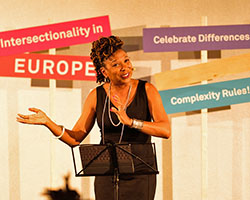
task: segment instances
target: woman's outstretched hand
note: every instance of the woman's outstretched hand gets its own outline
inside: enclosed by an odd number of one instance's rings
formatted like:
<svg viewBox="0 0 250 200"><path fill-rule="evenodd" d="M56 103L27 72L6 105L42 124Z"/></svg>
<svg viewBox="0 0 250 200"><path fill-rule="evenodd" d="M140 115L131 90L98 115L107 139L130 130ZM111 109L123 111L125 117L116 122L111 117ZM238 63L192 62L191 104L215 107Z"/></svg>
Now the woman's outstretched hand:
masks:
<svg viewBox="0 0 250 200"><path fill-rule="evenodd" d="M16 119L18 122L28 124L45 125L46 125L47 120L48 122L48 118L47 116L44 112L39 109L35 108L29 108L29 111L31 111L35 113L33 114L28 115L18 114L18 117Z"/></svg>

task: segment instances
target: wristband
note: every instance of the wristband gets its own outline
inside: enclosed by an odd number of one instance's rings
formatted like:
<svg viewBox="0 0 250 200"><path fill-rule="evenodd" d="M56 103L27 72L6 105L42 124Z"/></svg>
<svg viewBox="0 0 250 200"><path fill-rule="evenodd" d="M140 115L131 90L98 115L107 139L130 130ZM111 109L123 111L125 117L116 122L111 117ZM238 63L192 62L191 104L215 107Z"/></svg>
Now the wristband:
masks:
<svg viewBox="0 0 250 200"><path fill-rule="evenodd" d="M139 130L143 128L143 124L144 122L142 120L132 119L132 126L131 127L136 129L140 129Z"/></svg>
<svg viewBox="0 0 250 200"><path fill-rule="evenodd" d="M60 126L62 129L62 133L58 136L54 136L55 139L60 139L63 135L65 132L65 127L60 125Z"/></svg>

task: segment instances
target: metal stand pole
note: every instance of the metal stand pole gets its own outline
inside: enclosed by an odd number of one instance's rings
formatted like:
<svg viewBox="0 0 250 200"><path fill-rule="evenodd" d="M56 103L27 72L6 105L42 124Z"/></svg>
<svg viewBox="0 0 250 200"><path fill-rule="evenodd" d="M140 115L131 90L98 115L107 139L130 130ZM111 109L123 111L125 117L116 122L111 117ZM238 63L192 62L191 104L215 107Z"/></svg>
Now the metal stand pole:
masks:
<svg viewBox="0 0 250 200"><path fill-rule="evenodd" d="M114 198L115 200L119 200L119 174L118 169L117 167L114 171Z"/></svg>

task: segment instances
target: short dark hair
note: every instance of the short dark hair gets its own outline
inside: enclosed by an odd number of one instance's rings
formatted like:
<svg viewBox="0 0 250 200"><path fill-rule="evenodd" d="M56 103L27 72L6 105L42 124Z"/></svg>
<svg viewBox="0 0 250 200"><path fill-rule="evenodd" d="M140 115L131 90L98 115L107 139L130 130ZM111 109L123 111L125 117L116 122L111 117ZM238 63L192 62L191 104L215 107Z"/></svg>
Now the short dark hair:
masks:
<svg viewBox="0 0 250 200"><path fill-rule="evenodd" d="M98 79L95 81L101 83L104 82L104 78L105 78L101 72L101 67L105 67L104 66L103 62L108 59L111 55L119 49L121 49L124 43L119 37L115 36L110 36L108 37L102 37L99 39L93 42L92 43L92 47L91 51L90 56L93 62L95 68L96 74L96 78Z"/></svg>

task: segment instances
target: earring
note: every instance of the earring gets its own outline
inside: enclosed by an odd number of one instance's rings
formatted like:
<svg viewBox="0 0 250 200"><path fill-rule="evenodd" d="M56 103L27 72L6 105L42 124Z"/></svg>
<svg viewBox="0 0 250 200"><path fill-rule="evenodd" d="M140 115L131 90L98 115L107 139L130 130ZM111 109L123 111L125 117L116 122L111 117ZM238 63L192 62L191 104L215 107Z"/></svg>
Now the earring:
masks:
<svg viewBox="0 0 250 200"><path fill-rule="evenodd" d="M111 80L107 77L105 77L104 80L105 83L109 83L110 81Z"/></svg>

